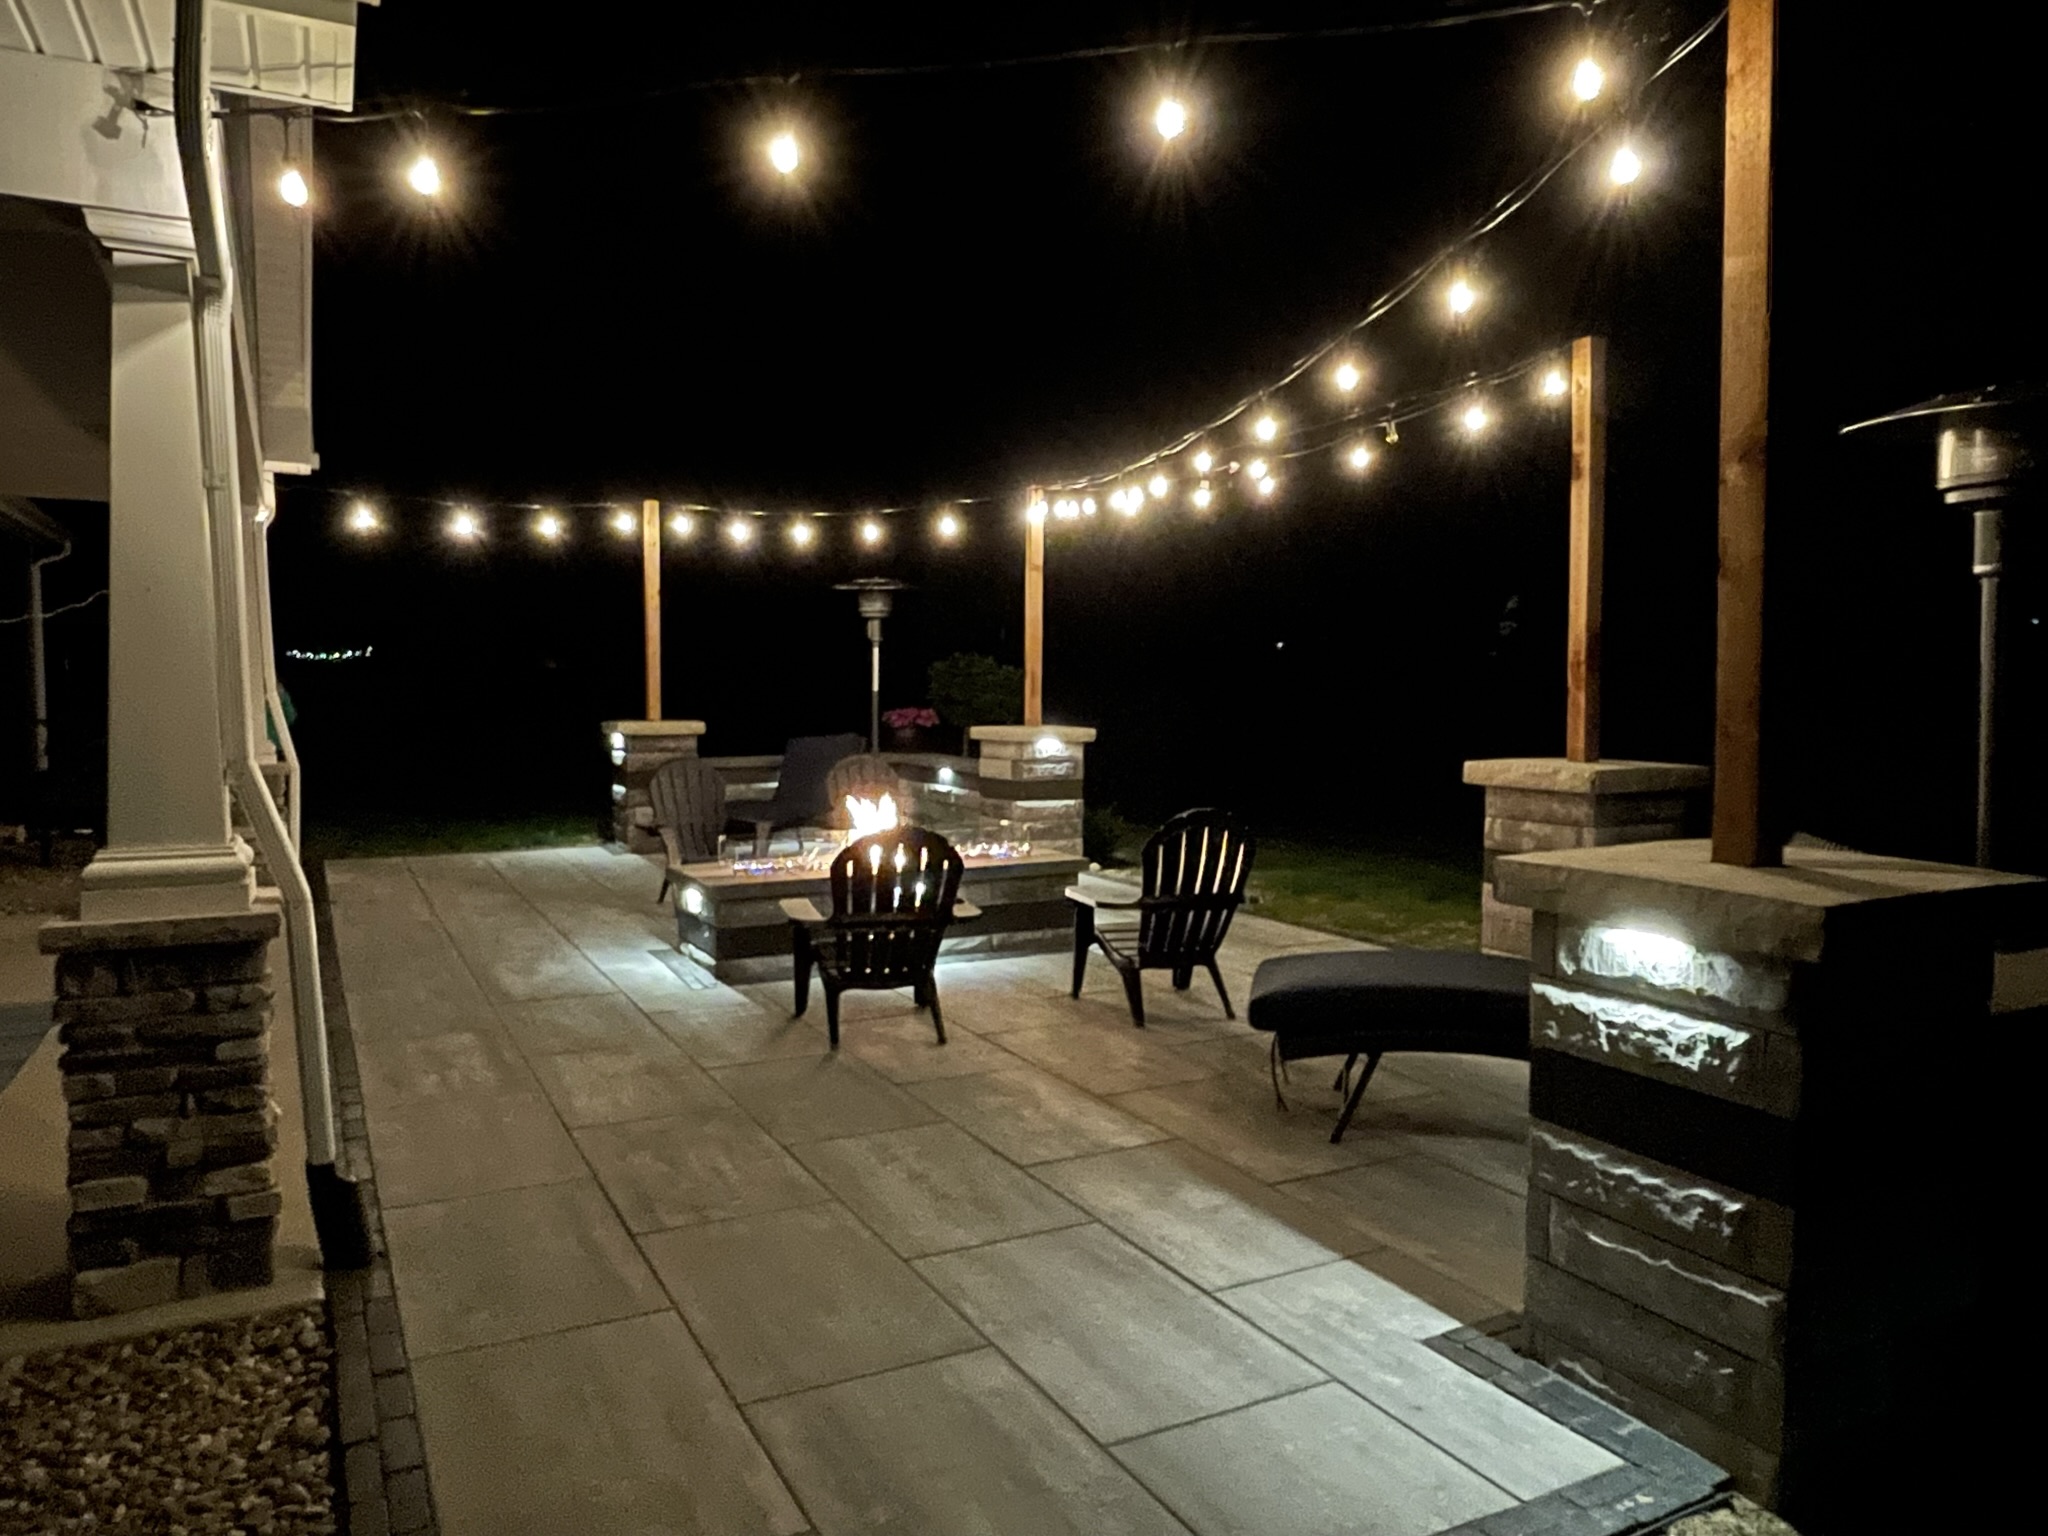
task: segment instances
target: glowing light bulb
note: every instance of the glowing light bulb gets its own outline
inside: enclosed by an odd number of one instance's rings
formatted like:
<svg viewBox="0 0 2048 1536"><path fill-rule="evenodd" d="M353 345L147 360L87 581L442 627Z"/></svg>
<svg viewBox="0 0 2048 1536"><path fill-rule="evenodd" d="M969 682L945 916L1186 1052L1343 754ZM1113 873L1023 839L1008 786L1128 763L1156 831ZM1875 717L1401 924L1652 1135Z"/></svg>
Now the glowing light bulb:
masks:
<svg viewBox="0 0 2048 1536"><path fill-rule="evenodd" d="M1270 498L1277 486L1277 481L1270 474L1260 478L1257 482L1257 491L1261 497Z"/></svg>
<svg viewBox="0 0 2048 1536"><path fill-rule="evenodd" d="M884 534L883 528L877 520L871 518L863 521L860 527L859 535L863 543L869 546L874 546L880 543Z"/></svg>
<svg viewBox="0 0 2048 1536"><path fill-rule="evenodd" d="M545 511L535 520L535 531L540 537L551 542L557 541L563 536L564 526L561 518L553 513Z"/></svg>
<svg viewBox="0 0 2048 1536"><path fill-rule="evenodd" d="M421 196L430 197L438 196L443 191L443 179L437 163L429 153L421 152L406 171L406 180L413 190Z"/></svg>
<svg viewBox="0 0 2048 1536"><path fill-rule="evenodd" d="M749 520L743 516L734 516L725 524L725 533L730 542L738 547L744 547L750 544L753 538L754 531Z"/></svg>
<svg viewBox="0 0 2048 1536"><path fill-rule="evenodd" d="M1256 458L1246 463L1245 470L1248 477L1254 481L1258 481L1267 477L1268 471L1267 461L1262 458Z"/></svg>
<svg viewBox="0 0 2048 1536"><path fill-rule="evenodd" d="M810 520L799 518L791 523L788 534L791 543L799 549L808 548L814 540L815 531Z"/></svg>
<svg viewBox="0 0 2048 1536"><path fill-rule="evenodd" d="M639 521L631 511L624 509L616 509L608 521L614 532L622 536L629 536L637 530Z"/></svg>
<svg viewBox="0 0 2048 1536"><path fill-rule="evenodd" d="M1080 509L1079 502L1071 498L1062 498L1054 504L1054 515L1061 520L1072 520L1080 516Z"/></svg>
<svg viewBox="0 0 2048 1536"><path fill-rule="evenodd" d="M1210 472L1215 462L1213 455L1208 449L1204 448L1197 451L1193 457L1192 464L1197 473L1205 475Z"/></svg>
<svg viewBox="0 0 2048 1536"><path fill-rule="evenodd" d="M1368 467L1373 457L1371 449L1362 442L1352 446L1345 457L1349 467L1355 471L1362 471Z"/></svg>
<svg viewBox="0 0 2048 1536"><path fill-rule="evenodd" d="M694 535L696 527L695 519L688 513L677 513L670 520L671 531L679 538L688 539Z"/></svg>
<svg viewBox="0 0 2048 1536"><path fill-rule="evenodd" d="M1111 508L1120 512L1124 510L1127 498L1125 492L1121 487L1112 491L1107 500Z"/></svg>
<svg viewBox="0 0 2048 1536"><path fill-rule="evenodd" d="M1476 304L1477 293L1466 279L1461 277L1454 280L1446 291L1446 302L1453 315L1461 316L1470 312Z"/></svg>
<svg viewBox="0 0 2048 1536"><path fill-rule="evenodd" d="M458 509L449 522L449 531L455 538L468 541L477 539L481 535L482 527L481 522L475 513L467 509Z"/></svg>
<svg viewBox="0 0 2048 1536"><path fill-rule="evenodd" d="M1154 115L1154 126L1163 139L1170 141L1182 135L1188 126L1189 115L1185 104L1174 98L1168 96L1159 102Z"/></svg>
<svg viewBox="0 0 2048 1536"><path fill-rule="evenodd" d="M1607 73L1591 56L1580 59L1571 76L1571 89L1574 96L1582 102L1590 102L1598 97L1604 87Z"/></svg>
<svg viewBox="0 0 2048 1536"><path fill-rule="evenodd" d="M1254 423L1253 432L1256 439L1263 443L1270 443L1276 439L1278 431L1278 422L1272 414L1268 413L1263 415Z"/></svg>
<svg viewBox="0 0 2048 1536"><path fill-rule="evenodd" d="M1547 397L1560 397L1568 393L1569 385L1566 376L1560 369L1552 368L1546 372L1541 383L1541 393Z"/></svg>
<svg viewBox="0 0 2048 1536"><path fill-rule="evenodd" d="M1082 498L1080 508L1083 515L1092 517L1096 514L1098 509L1096 499L1091 496Z"/></svg>
<svg viewBox="0 0 2048 1536"><path fill-rule="evenodd" d="M1033 524L1043 524L1046 518L1048 509L1046 501L1042 498L1036 498L1029 503L1026 510L1027 520Z"/></svg>
<svg viewBox="0 0 2048 1536"><path fill-rule="evenodd" d="M373 533L379 529L380 523L375 509L366 502L358 501L351 507L347 520L347 525L351 531L361 534Z"/></svg>
<svg viewBox="0 0 2048 1536"><path fill-rule="evenodd" d="M1127 489L1120 510L1126 517L1136 516L1143 506L1145 501L1145 493L1141 488L1134 486Z"/></svg>
<svg viewBox="0 0 2048 1536"><path fill-rule="evenodd" d="M1347 394L1355 390L1362 379L1362 372L1354 362L1347 359L1337 365L1332 374L1332 381L1339 391Z"/></svg>
<svg viewBox="0 0 2048 1536"><path fill-rule="evenodd" d="M310 200L310 187L302 171L295 166L287 166L280 176L277 185L279 197L288 205L295 208L304 208Z"/></svg>
<svg viewBox="0 0 2048 1536"><path fill-rule="evenodd" d="M1210 505L1213 499L1213 493L1207 483L1201 483L1191 495L1192 504L1199 510L1206 510Z"/></svg>
<svg viewBox="0 0 2048 1536"><path fill-rule="evenodd" d="M1637 180L1643 168L1641 157L1631 146L1624 144L1615 151L1610 163L1609 170L1610 180L1617 185L1629 185Z"/></svg>
<svg viewBox="0 0 2048 1536"><path fill-rule="evenodd" d="M1163 474L1155 474L1149 482L1147 488L1151 497L1156 500L1165 500L1171 489L1171 481Z"/></svg>
<svg viewBox="0 0 2048 1536"><path fill-rule="evenodd" d="M782 131L773 136L767 147L767 157L774 170L786 177L792 175L798 168L802 159L800 146L794 132Z"/></svg>
<svg viewBox="0 0 2048 1536"><path fill-rule="evenodd" d="M1490 422L1490 416L1483 404L1475 402L1466 408L1460 418L1463 426L1468 433L1476 435L1484 430Z"/></svg>
<svg viewBox="0 0 2048 1536"><path fill-rule="evenodd" d="M957 516L949 512L941 515L936 522L936 532L941 539L950 541L956 538L962 527Z"/></svg>

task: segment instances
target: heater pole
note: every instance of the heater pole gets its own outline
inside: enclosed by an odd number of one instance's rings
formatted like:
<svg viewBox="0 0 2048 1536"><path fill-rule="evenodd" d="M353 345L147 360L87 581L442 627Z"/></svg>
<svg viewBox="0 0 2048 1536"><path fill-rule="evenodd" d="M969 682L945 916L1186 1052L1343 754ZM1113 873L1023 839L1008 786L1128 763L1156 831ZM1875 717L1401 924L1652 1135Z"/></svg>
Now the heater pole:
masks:
<svg viewBox="0 0 2048 1536"><path fill-rule="evenodd" d="M1045 549L1043 521L1038 516L1027 515L1024 584L1023 644L1024 660L1023 706L1024 724L1034 726L1043 724L1043 612ZM1040 506L1040 493L1036 486L1027 493L1027 506Z"/></svg>
<svg viewBox="0 0 2048 1536"><path fill-rule="evenodd" d="M660 553L660 504L658 500L643 500L641 527L642 541L646 709L645 718L651 721L662 720Z"/></svg>

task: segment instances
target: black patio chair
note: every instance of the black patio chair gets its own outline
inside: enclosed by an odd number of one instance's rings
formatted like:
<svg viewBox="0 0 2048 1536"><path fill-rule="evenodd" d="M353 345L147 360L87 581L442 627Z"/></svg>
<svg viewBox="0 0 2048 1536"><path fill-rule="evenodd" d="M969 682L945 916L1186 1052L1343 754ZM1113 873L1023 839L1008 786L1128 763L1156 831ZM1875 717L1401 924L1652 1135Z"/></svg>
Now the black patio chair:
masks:
<svg viewBox="0 0 2048 1536"><path fill-rule="evenodd" d="M826 804L823 825L835 830L849 830L852 822L844 804L849 796L878 802L883 795L890 796L901 813L905 800L900 777L888 759L878 754L859 753L841 759L833 765L826 779Z"/></svg>
<svg viewBox="0 0 2048 1536"><path fill-rule="evenodd" d="M834 860L830 870L833 912L827 917L807 898L787 898L779 904L792 923L795 1016L803 1016L808 1005L812 969L816 969L825 990L830 1044L839 1045L839 998L843 991L912 988L918 1007L929 1011L940 1045L946 1042L934 968L946 930L954 920L980 916L978 908L956 898L964 867L962 858L943 836L922 829L901 827L852 841Z"/></svg>
<svg viewBox="0 0 2048 1536"><path fill-rule="evenodd" d="M664 845L666 864L657 903L665 899L676 871L686 863L710 860L718 856L720 835L727 823L724 778L708 763L696 757L680 757L660 766L649 779L649 793L655 819L654 826Z"/></svg>
<svg viewBox="0 0 2048 1536"><path fill-rule="evenodd" d="M1141 896L1135 901L1121 900L1073 886L1065 894L1076 910L1072 996L1080 997L1090 948L1100 948L1122 977L1135 1025L1145 1025L1141 979L1143 970L1169 970L1176 990L1188 989L1196 965L1207 969L1229 1019L1236 1017L1215 957L1243 897L1256 846L1252 833L1235 814L1217 809L1194 809L1176 815L1148 840L1143 853ZM1104 928L1097 919L1101 913L1134 914L1136 920Z"/></svg>
<svg viewBox="0 0 2048 1536"><path fill-rule="evenodd" d="M747 828L753 836L755 857L765 857L774 831L816 823L826 808L826 779L835 762L860 750L862 739L849 734L793 738L786 743L778 784L771 799L759 802L732 802L728 807L728 824Z"/></svg>

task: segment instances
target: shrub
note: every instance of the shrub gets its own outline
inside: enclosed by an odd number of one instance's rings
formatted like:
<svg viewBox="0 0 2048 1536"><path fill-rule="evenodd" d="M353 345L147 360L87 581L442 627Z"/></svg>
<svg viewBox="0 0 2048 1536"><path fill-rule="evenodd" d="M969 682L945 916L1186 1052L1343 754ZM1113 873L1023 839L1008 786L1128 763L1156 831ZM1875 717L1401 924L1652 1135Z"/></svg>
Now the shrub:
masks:
<svg viewBox="0 0 2048 1536"><path fill-rule="evenodd" d="M960 653L934 662L928 672L928 693L943 722L962 728L978 725L1016 724L1022 720L1023 671L982 654Z"/></svg>
<svg viewBox="0 0 2048 1536"><path fill-rule="evenodd" d="M1085 805L1083 815L1083 854L1090 860L1108 868L1135 863L1149 833L1147 829L1129 820L1112 805Z"/></svg>

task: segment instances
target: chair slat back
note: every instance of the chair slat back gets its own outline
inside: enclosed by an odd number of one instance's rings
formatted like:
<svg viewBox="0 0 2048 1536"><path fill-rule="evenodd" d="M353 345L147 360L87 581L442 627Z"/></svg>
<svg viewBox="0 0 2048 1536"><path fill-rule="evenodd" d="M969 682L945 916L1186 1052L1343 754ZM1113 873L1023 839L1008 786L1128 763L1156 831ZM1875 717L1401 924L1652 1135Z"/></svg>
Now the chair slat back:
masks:
<svg viewBox="0 0 2048 1536"><path fill-rule="evenodd" d="M1213 958L1243 897L1257 843L1246 825L1231 812L1205 808L1186 811L1169 820L1147 843L1143 854L1138 953L1142 965L1156 967L1203 964Z"/></svg>
<svg viewBox="0 0 2048 1536"><path fill-rule="evenodd" d="M851 824L844 802L850 796L878 802L885 793L893 798L900 811L905 803L900 777L887 758L877 754L860 753L841 758L831 769L826 778L826 796L825 825L844 829Z"/></svg>
<svg viewBox="0 0 2048 1536"><path fill-rule="evenodd" d="M793 738L787 742L773 800L782 810L787 821L816 815L826 808L826 780L833 766L848 755L859 752L863 743L858 736L842 735Z"/></svg>
<svg viewBox="0 0 2048 1536"><path fill-rule="evenodd" d="M673 829L683 858L687 861L716 858L719 838L726 822L724 781L715 768L697 757L681 757L659 766L649 780L649 793L657 825Z"/></svg>
<svg viewBox="0 0 2048 1536"><path fill-rule="evenodd" d="M906 826L853 841L831 865L833 951L831 963L845 976L870 985L908 984L930 970L950 919L965 865L957 851L938 833Z"/></svg>

